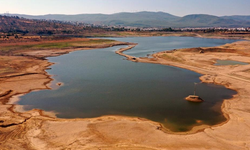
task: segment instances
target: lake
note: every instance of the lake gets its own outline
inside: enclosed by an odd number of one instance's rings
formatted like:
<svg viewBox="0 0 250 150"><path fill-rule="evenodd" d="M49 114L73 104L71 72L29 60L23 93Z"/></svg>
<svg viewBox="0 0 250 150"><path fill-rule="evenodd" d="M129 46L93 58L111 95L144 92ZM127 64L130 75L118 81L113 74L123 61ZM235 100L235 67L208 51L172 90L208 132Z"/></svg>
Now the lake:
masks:
<svg viewBox="0 0 250 150"><path fill-rule="evenodd" d="M115 51L124 46L118 46L109 48L92 50L77 51L61 56L48 58L50 62L56 62L47 72L53 76L54 81L52 87L56 87L55 82L63 82L64 86L50 90L34 91L22 96L18 104L23 105L26 110L36 108L56 112L58 118L89 118L107 115L117 115L139 117L159 122L169 129L177 132L190 130L193 126L202 124L213 125L226 121L221 111L221 105L224 99L230 99L236 92L218 85L199 83L200 74L184 69L156 64L139 63L127 61L122 56L115 54ZM111 38L119 41L134 42L139 44L134 48L124 53L135 56L144 56L160 51L180 48L216 46L233 42L236 40L214 39L208 39L188 37L131 37L127 38ZM194 82L198 83L196 93L206 101L202 103L192 103L183 99L187 96L193 94Z"/></svg>

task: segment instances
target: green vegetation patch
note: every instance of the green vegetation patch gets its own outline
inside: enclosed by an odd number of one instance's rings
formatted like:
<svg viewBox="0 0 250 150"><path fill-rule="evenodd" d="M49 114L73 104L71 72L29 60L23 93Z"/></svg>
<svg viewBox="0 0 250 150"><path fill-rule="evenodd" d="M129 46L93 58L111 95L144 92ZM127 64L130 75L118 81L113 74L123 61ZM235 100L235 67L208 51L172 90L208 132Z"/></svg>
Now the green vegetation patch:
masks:
<svg viewBox="0 0 250 150"><path fill-rule="evenodd" d="M71 41L50 43L34 44L21 45L5 46L0 47L0 51L3 52L13 51L18 50L26 50L30 49L34 50L51 49L56 49L71 48L83 46L91 46L101 44L108 44L114 42L114 40L104 39L90 39L90 40L83 41L85 40L79 41Z"/></svg>
<svg viewBox="0 0 250 150"><path fill-rule="evenodd" d="M114 42L116 40L102 39L92 39L88 41L83 41L83 43L88 44L106 44Z"/></svg>

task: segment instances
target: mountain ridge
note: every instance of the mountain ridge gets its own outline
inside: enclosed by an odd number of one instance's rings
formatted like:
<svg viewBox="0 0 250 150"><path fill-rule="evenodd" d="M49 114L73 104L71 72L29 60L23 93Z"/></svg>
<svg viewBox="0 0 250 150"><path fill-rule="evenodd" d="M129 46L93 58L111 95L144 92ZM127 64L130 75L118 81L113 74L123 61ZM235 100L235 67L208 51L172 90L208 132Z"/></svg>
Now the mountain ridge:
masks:
<svg viewBox="0 0 250 150"><path fill-rule="evenodd" d="M56 20L65 21L82 22L92 24L102 25L121 26L144 27L250 27L250 16L243 16L239 15L229 16L222 16L222 17L206 14L192 14L181 17L173 15L169 13L163 12L155 12L144 11L140 12L123 12L111 14L80 14L72 15L58 14L36 15L14 14L9 14L12 15L22 17L29 19L35 19Z"/></svg>

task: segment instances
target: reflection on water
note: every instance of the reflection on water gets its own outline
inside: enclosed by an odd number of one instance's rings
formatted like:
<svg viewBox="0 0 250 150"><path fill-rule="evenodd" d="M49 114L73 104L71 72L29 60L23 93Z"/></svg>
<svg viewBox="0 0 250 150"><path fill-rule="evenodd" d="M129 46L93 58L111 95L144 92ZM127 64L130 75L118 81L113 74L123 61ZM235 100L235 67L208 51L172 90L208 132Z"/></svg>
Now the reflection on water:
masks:
<svg viewBox="0 0 250 150"><path fill-rule="evenodd" d="M193 82L199 82L200 74L187 70L174 67L154 64L137 63L124 60L122 56L115 54L114 51L124 46L119 46L105 49L78 51L57 57L49 58L49 61L59 63L52 66L48 73L53 75L57 82L64 82L64 85L55 90L45 90L32 92L23 96L18 104L25 105L26 109L38 108L49 111L54 111L58 113L57 117L66 118L85 118L96 117L106 115L121 115L142 117L159 122L174 131L186 131L195 125L204 124L213 125L225 120L221 112L220 107L223 99L227 99L237 93L218 85L206 84L201 84L197 85L197 94L206 101L198 104L189 102L184 100L185 97L193 93ZM138 56L145 56L148 52L184 47L210 46L215 46L234 41L231 40L190 38L170 37L140 37L138 38L129 38L117 39L123 41L140 43L133 49L126 52Z"/></svg>

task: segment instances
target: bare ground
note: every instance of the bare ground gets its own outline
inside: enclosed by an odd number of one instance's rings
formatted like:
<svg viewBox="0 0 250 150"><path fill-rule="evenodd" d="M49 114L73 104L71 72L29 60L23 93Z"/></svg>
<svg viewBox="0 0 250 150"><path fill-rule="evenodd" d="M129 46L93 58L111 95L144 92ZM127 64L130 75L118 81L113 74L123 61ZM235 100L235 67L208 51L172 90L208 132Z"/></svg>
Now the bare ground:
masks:
<svg viewBox="0 0 250 150"><path fill-rule="evenodd" d="M216 126L211 127L203 126L194 128L192 133L180 134L174 134L163 128L160 124L144 119L119 116L105 116L97 118L81 119L62 119L46 116L46 113L41 110L34 110L27 112L18 113L13 111L16 105L7 103L10 97L17 94L27 93L32 90L46 89L48 84L51 80L44 70L51 64L45 60L41 60L31 57L23 57L15 64L21 64L24 60L26 65L22 65L16 69L10 69L8 76L0 77L0 87L3 94L9 93L1 98L0 113L0 149L75 149L103 150L118 149L123 150L127 149L138 150L144 150L167 149L171 150L182 149L214 149L227 150L250 149L250 107L249 103L250 95L250 65L240 66L214 66L213 64L216 59L221 59L240 60L244 62L250 62L249 56L247 55L250 50L250 41L245 42L239 42L218 47L222 50L226 48L236 50L232 52L214 52L209 51L201 54L197 51L179 50L168 53L164 52L155 54L153 59L128 57L129 60L148 63L159 63L165 65L170 65L184 68L204 74L200 79L204 82L221 84L238 92L233 99L224 101L222 109L228 121ZM13 59L9 63L18 60L14 56L3 59ZM125 49L116 52L121 55ZM244 55L242 52L248 52Z"/></svg>

